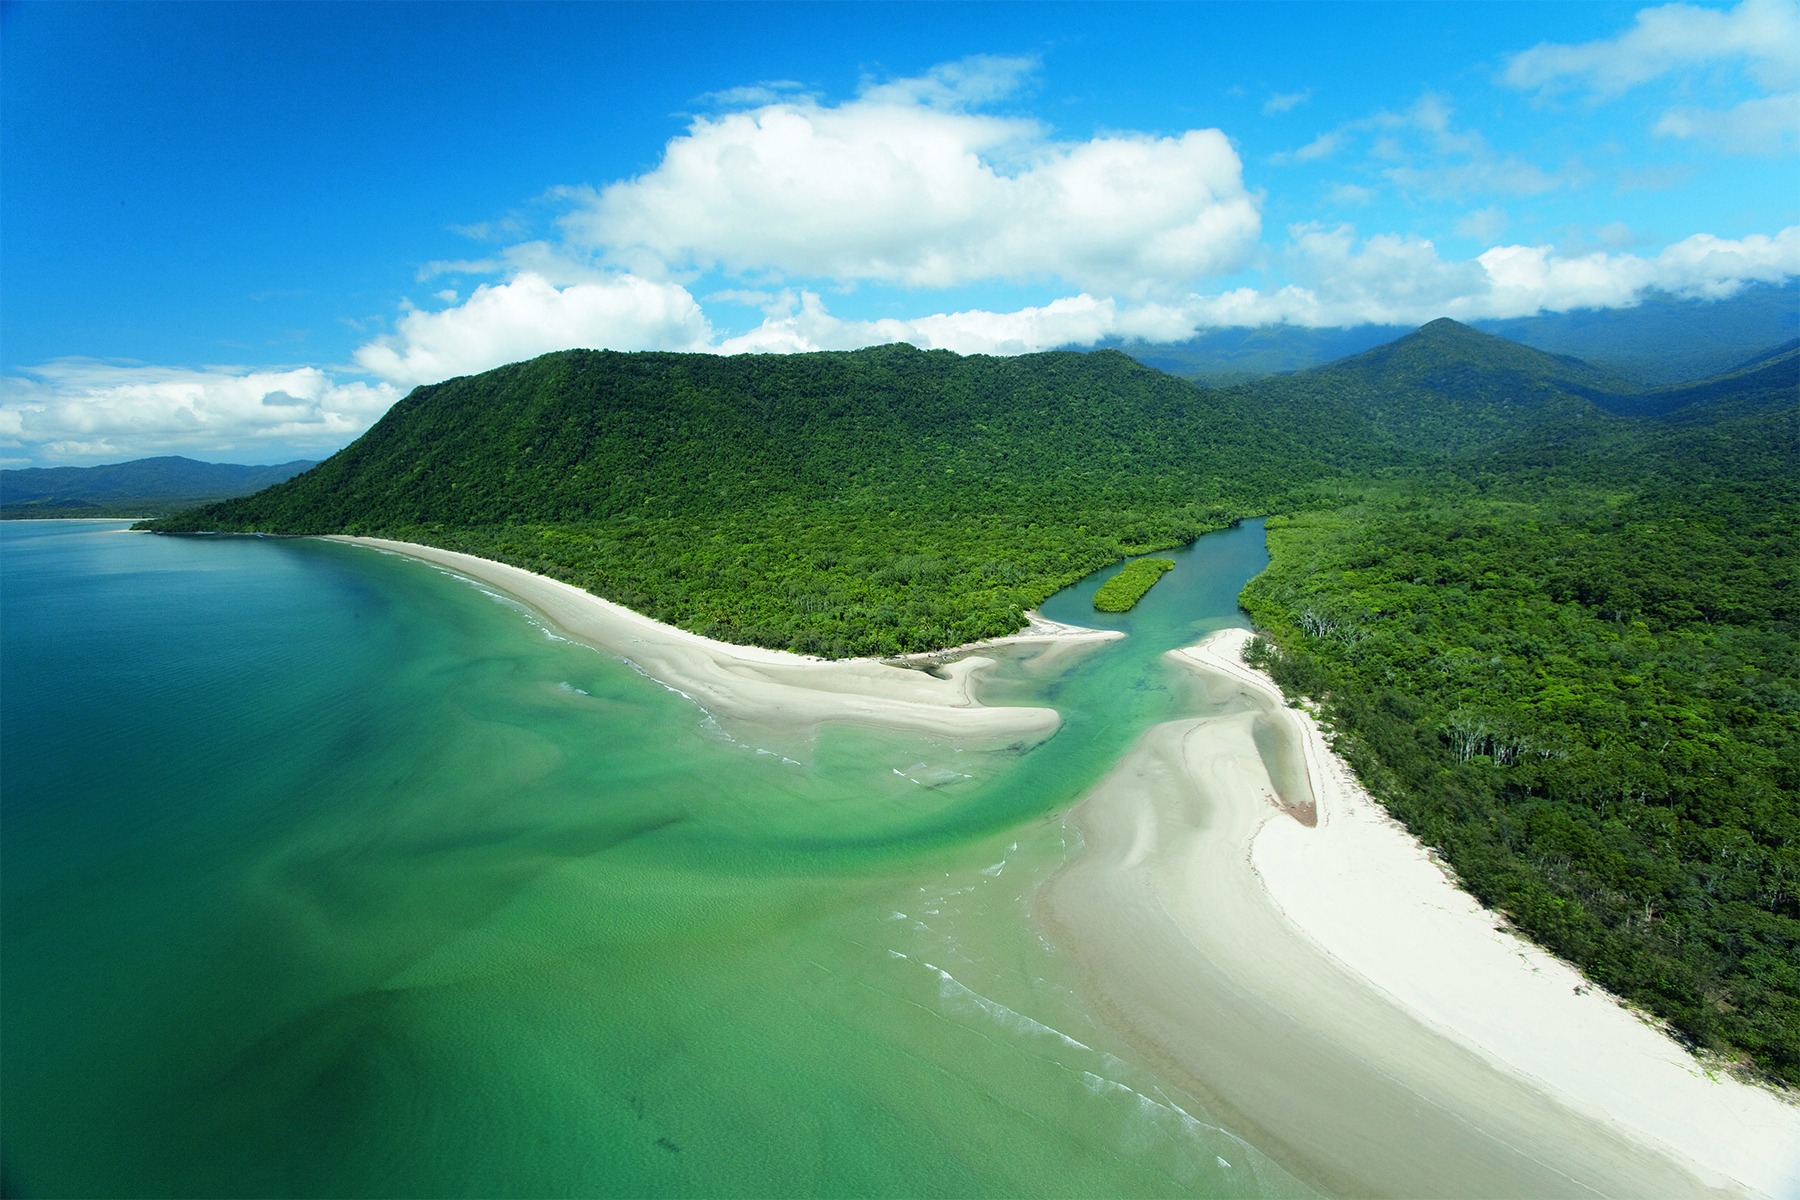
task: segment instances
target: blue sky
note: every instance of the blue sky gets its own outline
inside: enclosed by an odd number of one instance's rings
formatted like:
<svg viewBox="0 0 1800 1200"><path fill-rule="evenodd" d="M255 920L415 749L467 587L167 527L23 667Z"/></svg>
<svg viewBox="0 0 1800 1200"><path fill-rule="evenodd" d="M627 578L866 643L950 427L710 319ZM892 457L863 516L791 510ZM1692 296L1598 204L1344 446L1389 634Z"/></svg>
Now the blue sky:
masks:
<svg viewBox="0 0 1800 1200"><path fill-rule="evenodd" d="M1800 2L1748 0L1733 4L823 4L11 4L0 9L0 464L96 463L164 452L238 462L325 455L347 443L413 386L570 346L734 352L845 348L896 339L968 352L1017 353L1117 336L1175 341L1216 325L1404 323L1630 305L1652 289L1705 297L1800 275Z"/></svg>

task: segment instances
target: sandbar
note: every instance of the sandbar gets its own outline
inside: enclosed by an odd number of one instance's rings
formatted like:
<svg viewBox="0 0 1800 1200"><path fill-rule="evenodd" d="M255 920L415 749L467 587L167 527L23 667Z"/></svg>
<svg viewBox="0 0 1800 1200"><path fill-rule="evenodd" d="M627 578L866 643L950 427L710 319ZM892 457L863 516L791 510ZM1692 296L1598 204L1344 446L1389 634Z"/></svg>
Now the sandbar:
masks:
<svg viewBox="0 0 1800 1200"><path fill-rule="evenodd" d="M488 586L523 604L568 636L628 660L648 676L693 700L716 718L790 728L840 721L991 743L1035 743L1055 732L1061 720L1053 708L982 706L974 697L973 678L993 660L972 654L928 671L868 659L826 660L776 650L725 643L664 624L576 587L524 569L467 554L387 539L333 535L329 539L422 560ZM1046 629L1037 636L1078 641L1074 626L1060 632Z"/></svg>

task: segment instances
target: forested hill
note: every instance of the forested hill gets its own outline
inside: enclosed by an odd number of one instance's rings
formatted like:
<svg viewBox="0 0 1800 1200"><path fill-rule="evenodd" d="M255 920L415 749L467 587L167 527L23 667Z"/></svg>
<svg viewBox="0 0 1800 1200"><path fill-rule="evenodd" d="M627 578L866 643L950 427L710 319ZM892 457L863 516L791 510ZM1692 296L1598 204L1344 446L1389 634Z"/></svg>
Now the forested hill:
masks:
<svg viewBox="0 0 1800 1200"><path fill-rule="evenodd" d="M314 465L311 461L296 461L270 466L258 466L204 462L177 456L164 456L89 467L31 468L0 470L0 515L6 518L129 515L178 511L207 501L249 494L284 481Z"/></svg>
<svg viewBox="0 0 1800 1200"><path fill-rule="evenodd" d="M966 358L899 345L845 353L736 356L570 350L414 391L367 434L304 479L244 502L208 510L209 517L286 531L322 531L403 523L488 524L498 521L587 521L651 516L710 517L782 500L842 509L907 507L1030 510L1058 502L1123 507L1221 501L1235 510L1278 489L1304 438L1116 353Z"/></svg>
<svg viewBox="0 0 1800 1200"><path fill-rule="evenodd" d="M970 358L894 345L849 352L735 356L571 350L414 390L358 441L304 475L260 493L160 521L161 531L369 532L450 545L539 569L671 622L717 637L833 655L923 650L1016 630L1023 610L1073 579L1128 554L1178 543L1240 515L1305 507L1377 473L1486 461L1551 437L1569 445L1627 437L1633 425L1602 408L1632 402L1632 387L1587 366L1439 320L1393 343L1306 374L1211 390L1154 371L1115 351Z"/></svg>
<svg viewBox="0 0 1800 1200"><path fill-rule="evenodd" d="M1333 460L1353 470L1374 462L1423 464L1489 453L1548 431L1567 437L1588 436L1608 427L1603 410L1626 404L1638 387L1573 358L1546 354L1443 318L1386 345L1304 372L1221 390L1243 408L1278 417L1284 427L1308 429L1316 445L1333 447Z"/></svg>
<svg viewBox="0 0 1800 1200"><path fill-rule="evenodd" d="M1317 372L1256 387L1208 390L1152 370L1117 352L963 357L898 345L841 353L736 356L568 351L415 390L357 442L302 477L249 498L208 507L158 524L163 531L377 532L471 549L559 576L660 618L717 637L829 654L913 651L1009 632L1053 589L1127 554L1174 544L1243 514L1297 507L1332 493L1344 476L1498 449L1528 429L1617 423L1571 389L1593 387L1597 372L1441 321L1387 349Z"/></svg>
<svg viewBox="0 0 1800 1200"><path fill-rule="evenodd" d="M164 531L367 532L465 550L548 573L700 634L830 655L927 649L1009 632L1055 588L1126 555L1175 544L1239 516L1268 512L1272 566L1244 592L1278 680L1318 702L1365 782L1488 903L1611 989L1665 1018L1689 1041L1800 1085L1800 358L1773 351L1714 381L1640 391L1579 363L1438 321L1389 345L1298 375L1213 390L1161 375L1116 352L971 359L895 345L850 353L740 357L571 351L416 390L352 446L294 481L155 524Z"/></svg>
<svg viewBox="0 0 1800 1200"><path fill-rule="evenodd" d="M967 358L900 345L846 353L740 356L570 351L415 390L357 442L303 477L250 498L187 513L157 529L386 533L471 550L556 575L657 617L715 637L829 654L917 651L1014 631L1049 592L1126 554L1176 544L1242 514L1309 502L1341 450L1235 396L1208 392L1112 353Z"/></svg>

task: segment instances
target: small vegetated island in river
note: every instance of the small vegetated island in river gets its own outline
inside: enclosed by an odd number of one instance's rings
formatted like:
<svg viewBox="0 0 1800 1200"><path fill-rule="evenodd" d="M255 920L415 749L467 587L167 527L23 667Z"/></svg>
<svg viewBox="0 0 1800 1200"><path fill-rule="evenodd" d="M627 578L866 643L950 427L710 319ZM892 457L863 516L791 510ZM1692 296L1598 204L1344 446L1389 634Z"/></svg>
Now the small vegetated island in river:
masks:
<svg viewBox="0 0 1800 1200"><path fill-rule="evenodd" d="M1131 610L1160 578L1176 566L1173 560L1160 558L1134 560L1101 585L1093 599L1094 608L1099 612L1119 613Z"/></svg>
<svg viewBox="0 0 1800 1200"><path fill-rule="evenodd" d="M924 651L1014 632L1050 593L1111 563L1181 544L1243 516L1266 514L1271 565L1241 598L1264 634L1263 662L1290 693L1314 698L1362 780L1486 905L1696 1046L1792 1086L1800 1081L1800 496L1800 347L1780 346L1717 378L1656 390L1444 320L1364 354L1297 374L1213 389L1159 373L1116 351L970 358L898 345L849 352L736 356L568 351L415 390L351 446L289 482L151 524L156 530L379 535L497 559L574 584L649 616L713 638L833 657Z"/></svg>

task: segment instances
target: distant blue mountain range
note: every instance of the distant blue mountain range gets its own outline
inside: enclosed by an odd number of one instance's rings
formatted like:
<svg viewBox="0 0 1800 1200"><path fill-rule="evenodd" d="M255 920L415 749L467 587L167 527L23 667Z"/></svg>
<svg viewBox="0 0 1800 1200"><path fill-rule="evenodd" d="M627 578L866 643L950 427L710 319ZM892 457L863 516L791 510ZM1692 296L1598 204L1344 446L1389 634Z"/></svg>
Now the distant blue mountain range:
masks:
<svg viewBox="0 0 1800 1200"><path fill-rule="evenodd" d="M1711 377L1728 371L1774 346L1800 336L1800 285L1755 285L1730 298L1711 302L1654 294L1634 308L1577 311L1508 320L1468 322L1473 327L1546 352L1576 357L1645 387L1662 387ZM1364 325L1351 327L1313 329L1291 326L1213 330L1181 343L1104 342L1157 369L1214 385L1306 369L1387 344L1410 332L1410 326Z"/></svg>
<svg viewBox="0 0 1800 1200"><path fill-rule="evenodd" d="M0 470L0 517L150 516L207 502L248 495L298 475L317 464L305 459L274 465L242 465L204 462L177 456L162 456L100 466Z"/></svg>

